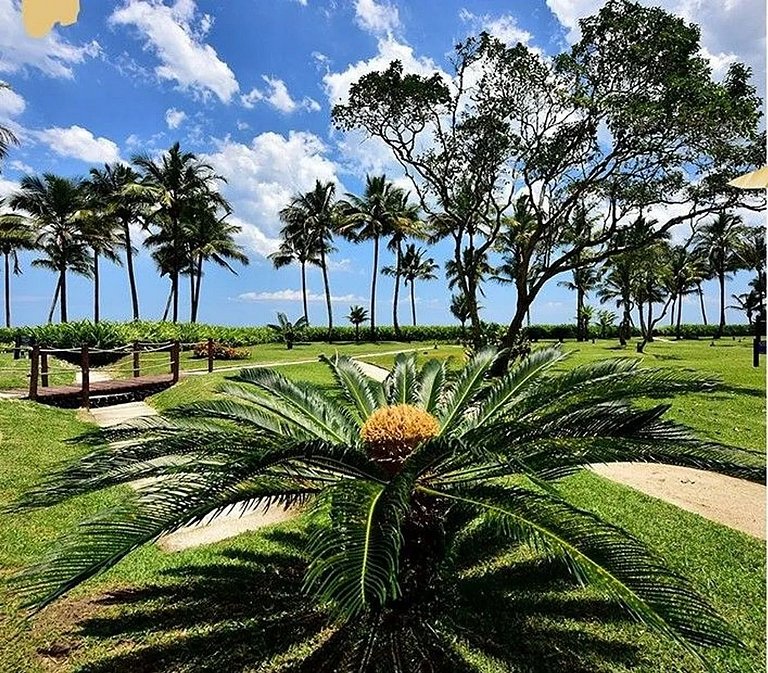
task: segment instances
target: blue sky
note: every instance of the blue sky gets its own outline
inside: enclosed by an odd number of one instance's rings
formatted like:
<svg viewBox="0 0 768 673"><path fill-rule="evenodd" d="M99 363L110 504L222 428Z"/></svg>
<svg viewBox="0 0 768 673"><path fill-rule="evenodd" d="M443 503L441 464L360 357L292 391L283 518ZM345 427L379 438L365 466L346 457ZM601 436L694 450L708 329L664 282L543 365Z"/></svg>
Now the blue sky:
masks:
<svg viewBox="0 0 768 673"><path fill-rule="evenodd" d="M0 79L11 83L13 91L0 93L0 122L11 126L22 141L0 169L0 196L13 190L23 173L49 171L67 175L85 175L90 167L106 161L127 160L136 152L158 153L179 139L186 149L199 153L230 180L224 191L233 204L235 221L243 227L242 241L253 261L236 276L211 269L204 279L201 319L209 322L249 324L268 322L277 310L300 315L298 269L273 270L264 256L274 249L279 223L275 214L295 191L309 189L317 178L337 181L339 191L359 192L366 171L386 172L393 180L401 177L387 152L357 136L343 136L330 129L330 107L360 75L400 58L408 69L424 73L446 68L451 45L482 28L509 42L525 41L548 55L557 53L578 37L577 18L593 13L602 4L595 0L537 0L502 2L487 0L181 0L81 0L80 21L37 41L24 35L17 0L0 0ZM736 58L753 67L761 94L765 91L765 5L759 0L661 0L660 5L702 25L702 47L717 77ZM342 244L332 260L331 279L336 318L339 323L352 303L368 304L371 246ZM30 268L28 256L23 259L24 275L13 279L15 297L12 308L16 324L44 321L55 282L53 275ZM148 318L160 317L167 294L167 281L159 281L146 250L142 250L137 263L142 314ZM531 314L535 322L571 322L576 298L553 282L538 298ZM126 319L130 311L124 269L109 266L104 272L102 314L105 318ZM442 279L417 286L419 322L449 323L448 290ZM507 321L512 311L509 289L490 285L484 302L486 320ZM91 314L91 283L75 278L71 283L70 312L74 318ZM325 318L320 273L311 271L311 321L321 325ZM391 322L391 279L381 277L377 313L381 323ZM692 300L684 306L684 321L700 322L698 304ZM716 316L716 286L706 287L709 318ZM728 292L742 292L749 278L741 274L729 285ZM429 251L441 265L450 253L446 246L435 246ZM406 301L401 305L401 322L408 322ZM730 321L741 322L743 317L731 311Z"/></svg>

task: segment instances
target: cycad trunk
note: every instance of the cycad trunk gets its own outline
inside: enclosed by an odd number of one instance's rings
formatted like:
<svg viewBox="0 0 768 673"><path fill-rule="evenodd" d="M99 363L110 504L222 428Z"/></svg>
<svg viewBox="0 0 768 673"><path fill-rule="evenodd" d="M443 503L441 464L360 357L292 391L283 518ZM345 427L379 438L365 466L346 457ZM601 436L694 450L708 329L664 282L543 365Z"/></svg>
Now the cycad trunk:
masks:
<svg viewBox="0 0 768 673"><path fill-rule="evenodd" d="M94 251L93 267L94 283L94 323L98 324L100 320L100 284L99 261L99 255L97 251Z"/></svg>
<svg viewBox="0 0 768 673"><path fill-rule="evenodd" d="M333 322L332 305L330 287L329 283L325 253L321 245L321 269L323 278L326 301L328 321L328 342L332 341Z"/></svg>
<svg viewBox="0 0 768 673"><path fill-rule="evenodd" d="M376 341L376 326L375 319L376 297L376 291L378 271L379 243L379 236L374 236L374 245L373 264L371 290L370 311L370 335L372 341Z"/></svg>
<svg viewBox="0 0 768 673"><path fill-rule="evenodd" d="M414 327L417 325L416 313L415 298L415 281L412 280L410 283L410 292L412 315L412 323Z"/></svg>
<svg viewBox="0 0 768 673"><path fill-rule="evenodd" d="M306 262L302 260L301 265L301 280L302 290L303 312L304 319L308 322L308 303L307 292L306 269Z"/></svg>
<svg viewBox="0 0 768 673"><path fill-rule="evenodd" d="M4 254L4 274L5 272L4 282L5 317L6 328L11 328L10 290L10 253L6 252Z"/></svg>
<svg viewBox="0 0 768 673"><path fill-rule="evenodd" d="M726 306L725 285L725 273L722 272L718 274L720 289L720 316L718 329L716 335L718 338L722 336L726 322L725 311Z"/></svg>
<svg viewBox="0 0 768 673"><path fill-rule="evenodd" d="M130 228L128 224L124 224L124 235L126 246L126 265L128 276L132 304L133 320L137 322L140 318L139 303L134 267L133 253L130 236Z"/></svg>
<svg viewBox="0 0 768 673"><path fill-rule="evenodd" d="M707 323L708 325L703 292L700 281L697 285L697 293L699 297L701 311L703 323L706 327Z"/></svg>
<svg viewBox="0 0 768 673"><path fill-rule="evenodd" d="M398 315L399 294L400 288L400 272L402 251L400 241L398 241L396 251L395 276L395 280L393 302L393 325L396 337L400 337L400 329Z"/></svg>

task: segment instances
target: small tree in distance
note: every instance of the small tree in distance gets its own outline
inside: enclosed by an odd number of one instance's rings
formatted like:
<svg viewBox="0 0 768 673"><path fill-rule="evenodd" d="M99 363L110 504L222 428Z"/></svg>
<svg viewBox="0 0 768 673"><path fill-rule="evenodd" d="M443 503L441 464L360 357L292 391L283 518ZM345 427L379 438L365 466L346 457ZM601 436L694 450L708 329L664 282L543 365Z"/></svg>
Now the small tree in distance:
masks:
<svg viewBox="0 0 768 673"><path fill-rule="evenodd" d="M293 323L287 318L286 314L282 312L278 312L277 316L278 320L278 324L270 324L267 326L280 334L288 350L292 349L295 341L300 335L302 329L308 326L308 321L302 316Z"/></svg>
<svg viewBox="0 0 768 673"><path fill-rule="evenodd" d="M355 328L355 341L359 343L359 335L360 325L368 321L368 312L364 307L357 305L350 306L350 311L347 317L349 321Z"/></svg>

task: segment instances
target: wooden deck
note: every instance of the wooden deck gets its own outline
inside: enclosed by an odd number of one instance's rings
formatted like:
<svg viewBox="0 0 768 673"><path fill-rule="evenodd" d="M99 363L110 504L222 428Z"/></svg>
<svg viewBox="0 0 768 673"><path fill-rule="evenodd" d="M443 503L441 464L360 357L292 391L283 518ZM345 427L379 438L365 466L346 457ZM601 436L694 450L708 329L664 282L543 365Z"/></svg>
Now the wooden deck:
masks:
<svg viewBox="0 0 768 673"><path fill-rule="evenodd" d="M173 386L173 375L169 375L145 376L135 378L94 382L90 383L90 405L94 407L125 402L142 400L148 396ZM43 404L66 408L77 408L82 406L82 388L78 385L71 386L45 387L38 388L36 401Z"/></svg>

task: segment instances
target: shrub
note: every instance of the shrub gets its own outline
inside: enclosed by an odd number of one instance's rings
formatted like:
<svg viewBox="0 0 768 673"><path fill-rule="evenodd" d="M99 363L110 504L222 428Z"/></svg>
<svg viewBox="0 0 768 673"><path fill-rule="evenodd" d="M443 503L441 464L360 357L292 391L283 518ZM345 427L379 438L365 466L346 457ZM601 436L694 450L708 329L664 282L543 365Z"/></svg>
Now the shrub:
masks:
<svg viewBox="0 0 768 673"><path fill-rule="evenodd" d="M220 343L214 342L213 347L213 360L247 360L250 356L250 351L240 348L240 349L225 345ZM208 358L208 341L193 345L193 358Z"/></svg>

